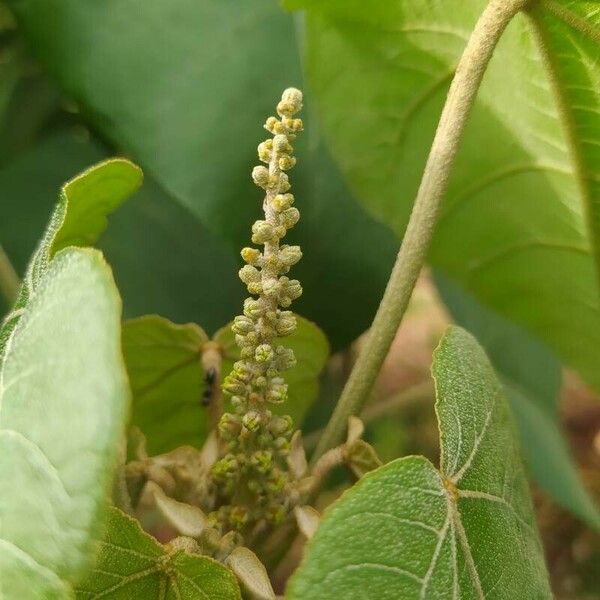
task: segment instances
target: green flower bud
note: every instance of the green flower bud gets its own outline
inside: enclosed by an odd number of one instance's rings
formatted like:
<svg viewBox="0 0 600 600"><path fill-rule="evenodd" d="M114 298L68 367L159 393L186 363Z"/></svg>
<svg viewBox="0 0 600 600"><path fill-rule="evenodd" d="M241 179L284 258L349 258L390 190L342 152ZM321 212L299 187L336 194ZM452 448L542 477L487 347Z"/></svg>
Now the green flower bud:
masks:
<svg viewBox="0 0 600 600"><path fill-rule="evenodd" d="M272 155L273 141L270 139L258 145L258 155L260 160L266 163L270 162Z"/></svg>
<svg viewBox="0 0 600 600"><path fill-rule="evenodd" d="M234 333L241 335L245 335L254 330L255 324L253 320L245 316L236 316L232 325L231 328Z"/></svg>
<svg viewBox="0 0 600 600"><path fill-rule="evenodd" d="M300 282L297 280L290 280L285 287L285 295L289 297L293 300L299 298L302 294L302 288Z"/></svg>
<svg viewBox="0 0 600 600"><path fill-rule="evenodd" d="M250 318L256 319L261 317L264 313L264 309L262 305L259 301L249 298L244 301L244 315Z"/></svg>
<svg viewBox="0 0 600 600"><path fill-rule="evenodd" d="M292 418L288 414L283 416L274 416L269 425L269 430L276 438L281 436L288 435L291 431L293 426L293 422Z"/></svg>
<svg viewBox="0 0 600 600"><path fill-rule="evenodd" d="M220 433L224 439L231 439L236 436L237 436L241 428L241 421L239 416L228 413L224 413L221 417L219 421L218 427Z"/></svg>
<svg viewBox="0 0 600 600"><path fill-rule="evenodd" d="M274 352L272 346L265 344L261 344L256 348L255 353L255 357L257 362L261 363L268 362L272 360L274 356Z"/></svg>
<svg viewBox="0 0 600 600"><path fill-rule="evenodd" d="M281 371L287 370L294 367L296 364L296 359L293 350L279 345L276 349L276 355L274 363L277 369Z"/></svg>
<svg viewBox="0 0 600 600"><path fill-rule="evenodd" d="M290 334L296 329L297 323L296 319L292 312L288 311L280 311L275 327L278 334L282 336L285 336Z"/></svg>
<svg viewBox="0 0 600 600"><path fill-rule="evenodd" d="M254 452L251 458L250 463L258 472L265 474L272 468L273 463L272 456L271 452L264 450L260 450L255 452Z"/></svg>
<svg viewBox="0 0 600 600"><path fill-rule="evenodd" d="M244 415L242 419L242 424L248 431L253 432L259 428L261 419L260 414L256 411L250 411Z"/></svg>

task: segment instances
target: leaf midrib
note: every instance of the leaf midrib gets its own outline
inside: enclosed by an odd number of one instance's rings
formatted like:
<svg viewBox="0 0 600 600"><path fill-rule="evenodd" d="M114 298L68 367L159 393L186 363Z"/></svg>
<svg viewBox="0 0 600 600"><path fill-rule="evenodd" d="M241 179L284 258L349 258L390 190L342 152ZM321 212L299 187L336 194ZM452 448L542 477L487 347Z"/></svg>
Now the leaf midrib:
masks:
<svg viewBox="0 0 600 600"><path fill-rule="evenodd" d="M575 13L551 0L540 0L540 4L526 11L532 34L544 67L553 94L558 117L572 162L574 176L582 204L587 232L592 247L597 283L600 284L600 236L595 234L594 226L593 195L590 183L594 178L592 173L588 172L583 159L583 150L577 138L574 113L571 109L556 66L556 58L552 50L552 46L548 41L548 34L538 14L541 7L564 24L584 35L596 43L600 45L600 32L590 26Z"/></svg>

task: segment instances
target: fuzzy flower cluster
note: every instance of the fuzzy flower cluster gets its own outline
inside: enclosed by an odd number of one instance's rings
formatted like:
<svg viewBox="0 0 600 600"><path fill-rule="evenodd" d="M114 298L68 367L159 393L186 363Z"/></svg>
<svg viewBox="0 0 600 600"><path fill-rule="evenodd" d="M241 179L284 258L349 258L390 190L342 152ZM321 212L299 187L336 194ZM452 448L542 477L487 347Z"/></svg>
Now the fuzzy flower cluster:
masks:
<svg viewBox="0 0 600 600"><path fill-rule="evenodd" d="M280 374L295 365L294 351L277 343L277 338L291 334L297 325L294 314L285 309L303 293L300 282L287 276L289 269L303 257L299 246L281 244L282 240L299 219L287 173L295 164L292 143L304 125L295 115L302 107L302 93L293 87L285 90L277 107L279 118L269 117L264 126L273 135L258 146L258 156L264 164L253 168L252 177L255 184L265 190L263 206L265 218L255 222L252 228L252 243L262 246L262 251L253 247L244 248L241 253L246 265L238 272L251 297L245 300L243 315L236 317L232 327L241 357L223 383L223 391L230 397L235 413L224 413L219 424L219 433L225 447L224 456L214 465L212 473L219 495L220 507L212 517L226 529L247 530L263 521L274 524L282 521L289 512L288 476L285 464L293 431L291 418L275 416L269 409L270 405L285 402L288 388Z"/></svg>

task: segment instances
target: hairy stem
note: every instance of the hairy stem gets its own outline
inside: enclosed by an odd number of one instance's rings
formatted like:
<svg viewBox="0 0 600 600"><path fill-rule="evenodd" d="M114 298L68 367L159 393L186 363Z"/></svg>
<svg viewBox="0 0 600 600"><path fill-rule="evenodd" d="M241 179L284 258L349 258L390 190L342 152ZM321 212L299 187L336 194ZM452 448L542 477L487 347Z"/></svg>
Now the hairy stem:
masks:
<svg viewBox="0 0 600 600"><path fill-rule="evenodd" d="M405 312L419 273L424 263L446 190L450 173L457 153L460 140L483 77L498 41L511 19L528 4L528 0L491 0L476 25L457 67L439 123L404 238L384 294L370 330L368 338L360 353L333 414L313 456L313 462L343 439L349 416L358 414L368 398L371 390Z"/></svg>
<svg viewBox="0 0 600 600"><path fill-rule="evenodd" d="M10 306L12 306L16 300L18 295L21 283L20 279L1 245L0 246L0 291Z"/></svg>

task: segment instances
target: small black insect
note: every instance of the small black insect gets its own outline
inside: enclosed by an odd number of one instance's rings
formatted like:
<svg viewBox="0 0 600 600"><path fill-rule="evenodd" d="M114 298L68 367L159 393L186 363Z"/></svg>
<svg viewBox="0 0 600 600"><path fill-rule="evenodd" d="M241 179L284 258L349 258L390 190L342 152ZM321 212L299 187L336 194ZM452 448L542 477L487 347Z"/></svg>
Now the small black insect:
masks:
<svg viewBox="0 0 600 600"><path fill-rule="evenodd" d="M215 383L217 378L217 370L213 367L211 367L206 370L205 377L205 381L206 387L203 393L202 398L202 405L206 407L210 405L213 396L214 388Z"/></svg>

